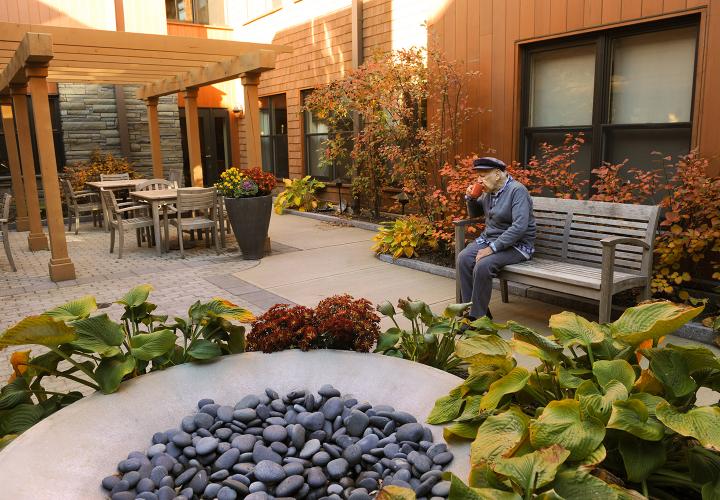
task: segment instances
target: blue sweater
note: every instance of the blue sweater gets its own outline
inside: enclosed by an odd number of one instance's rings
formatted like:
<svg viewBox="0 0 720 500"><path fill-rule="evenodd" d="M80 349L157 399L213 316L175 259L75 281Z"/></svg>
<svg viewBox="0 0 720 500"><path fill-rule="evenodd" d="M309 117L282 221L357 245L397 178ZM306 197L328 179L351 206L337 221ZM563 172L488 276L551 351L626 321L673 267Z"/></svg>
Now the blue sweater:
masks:
<svg viewBox="0 0 720 500"><path fill-rule="evenodd" d="M485 229L478 240L480 242L487 242L496 253L514 247L529 259L534 251L534 242L536 235L536 228L532 205L532 198L524 185L510 177L503 188L496 193L484 193L476 200L468 199L468 204L474 205L474 209L485 215Z"/></svg>

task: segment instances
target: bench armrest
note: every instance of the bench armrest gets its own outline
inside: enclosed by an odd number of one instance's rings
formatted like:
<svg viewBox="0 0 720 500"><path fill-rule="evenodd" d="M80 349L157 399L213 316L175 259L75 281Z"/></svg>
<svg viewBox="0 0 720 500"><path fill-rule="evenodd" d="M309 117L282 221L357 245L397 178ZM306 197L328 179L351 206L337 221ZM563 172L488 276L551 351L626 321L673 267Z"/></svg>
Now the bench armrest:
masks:
<svg viewBox="0 0 720 500"><path fill-rule="evenodd" d="M646 242L637 238L617 236L605 238L600 241L603 246L603 251L607 248L613 248L620 244L627 245L641 246L645 251L650 249L650 245Z"/></svg>
<svg viewBox="0 0 720 500"><path fill-rule="evenodd" d="M464 227L482 222L485 219L482 217L475 217L477 218L463 219L455 220L452 222L455 227Z"/></svg>

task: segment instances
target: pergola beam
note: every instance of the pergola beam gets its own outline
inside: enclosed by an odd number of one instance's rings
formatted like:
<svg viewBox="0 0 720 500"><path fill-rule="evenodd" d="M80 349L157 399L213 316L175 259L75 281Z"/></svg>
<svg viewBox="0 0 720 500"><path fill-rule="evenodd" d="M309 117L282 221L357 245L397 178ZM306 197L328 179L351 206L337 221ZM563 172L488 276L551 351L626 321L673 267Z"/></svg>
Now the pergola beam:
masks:
<svg viewBox="0 0 720 500"><path fill-rule="evenodd" d="M16 50L14 56L0 74L0 91L5 91L9 87L11 83L21 83L25 81L24 66L29 63L34 64L46 64L53 58L52 46L52 42L50 38L47 34L37 33L26 33Z"/></svg>
<svg viewBox="0 0 720 500"><path fill-rule="evenodd" d="M187 72L181 75L150 84L138 90L137 94L138 98L144 99L176 93L191 88L218 83L239 78L242 74L253 73L258 73L276 68L276 51L261 49L253 52L234 57L226 61L217 62L198 69Z"/></svg>

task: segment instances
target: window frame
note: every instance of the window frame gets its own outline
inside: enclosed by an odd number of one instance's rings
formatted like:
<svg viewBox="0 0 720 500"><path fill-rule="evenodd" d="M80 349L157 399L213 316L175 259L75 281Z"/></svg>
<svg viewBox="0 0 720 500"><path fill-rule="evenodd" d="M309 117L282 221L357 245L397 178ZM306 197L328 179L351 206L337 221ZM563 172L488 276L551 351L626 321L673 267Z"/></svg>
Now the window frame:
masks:
<svg viewBox="0 0 720 500"><path fill-rule="evenodd" d="M191 13L192 19L190 20L181 20L177 18L173 18L167 17L167 6L166 8L166 21L176 23L194 24L206 26L210 25L210 4L211 0L207 0L208 8L208 17L207 22L198 20L197 7L196 0L192 0L192 9ZM175 6L175 11L177 15L178 9L177 3L182 0L165 0L166 6L168 1L172 1Z"/></svg>
<svg viewBox="0 0 720 500"><path fill-rule="evenodd" d="M281 93L259 96L258 99L261 103L263 99L268 99L269 104L270 122L270 134L262 134L262 124L260 130L261 148L261 167L263 171L271 173L279 180L289 177L289 155L288 126L287 122L288 118L288 114L287 101L288 103L287 93ZM286 122L284 135L275 133L275 119L274 110L276 109L274 105L274 99L282 95L285 99ZM288 158L287 171L285 175L278 175L276 144L276 139L284 137L285 148L288 153ZM263 138L269 138L272 152L272 163L269 170L265 170L262 154L263 149L262 142ZM259 110L261 115L264 108L260 106Z"/></svg>
<svg viewBox="0 0 720 500"><path fill-rule="evenodd" d="M526 164L532 156L532 138L535 133L550 132L584 132L591 137L590 169L600 167L608 158L608 136L614 130L638 130L681 129L689 131L691 148L696 108L696 99L701 28L701 20L699 14L690 14L654 22L648 22L537 43L528 44L521 48L520 89L520 135L517 154L521 161ZM611 82L613 67L613 42L619 38L691 27L696 28L695 61L692 77L692 92L690 98L690 116L688 122L614 124L610 122L611 104ZM590 126L567 126L533 127L528 125L530 116L531 64L532 55L540 52L594 44L596 51L592 117ZM595 175L590 174L591 185Z"/></svg>

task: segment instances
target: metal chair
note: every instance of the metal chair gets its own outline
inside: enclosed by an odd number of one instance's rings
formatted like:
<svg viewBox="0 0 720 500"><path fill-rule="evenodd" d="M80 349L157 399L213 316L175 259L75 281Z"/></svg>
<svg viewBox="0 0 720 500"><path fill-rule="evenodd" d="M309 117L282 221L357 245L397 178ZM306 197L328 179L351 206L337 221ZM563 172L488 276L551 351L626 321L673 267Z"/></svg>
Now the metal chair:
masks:
<svg viewBox="0 0 720 500"><path fill-rule="evenodd" d="M102 174L101 172L100 177L100 181L104 181L130 180L130 176L129 173Z"/></svg>
<svg viewBox="0 0 720 500"><path fill-rule="evenodd" d="M88 190L78 191L74 190L71 183L68 179L61 179L61 183L65 198L68 216L68 231L72 231L73 215L74 212L75 226L75 234L79 233L80 217L81 214L91 213L93 220L93 226L97 226L98 219L102 221L102 206L99 200L96 192Z"/></svg>
<svg viewBox="0 0 720 500"><path fill-rule="evenodd" d="M207 234L207 241L209 246L210 240L209 234L211 231L217 254L220 253L218 233L217 200L217 194L215 188L184 188L177 191L176 211L177 217L175 220L171 220L170 224L176 226L177 230L181 258L184 258L183 231L205 230ZM184 217L183 212L202 212L189 217Z"/></svg>
<svg viewBox="0 0 720 500"><path fill-rule="evenodd" d="M13 272L17 271L12 255L10 247L9 234L9 230L8 226L10 218L10 212L12 196L8 193L5 193L2 198L2 202L0 202L0 234L8 261Z"/></svg>
<svg viewBox="0 0 720 500"><path fill-rule="evenodd" d="M111 232L110 247L110 253L113 253L115 240L115 231L117 231L119 240L118 259L122 258L122 252L124 244L124 233L125 229L136 230L138 248L141 246L140 230L146 229L148 236L148 242L152 241L151 233L153 225L153 221L152 217L145 215L136 216L134 212L147 210L147 206L139 205L120 208L117 203L113 191L102 189L101 195L107 208L109 217L108 225ZM125 213L131 216L126 219L122 218Z"/></svg>

